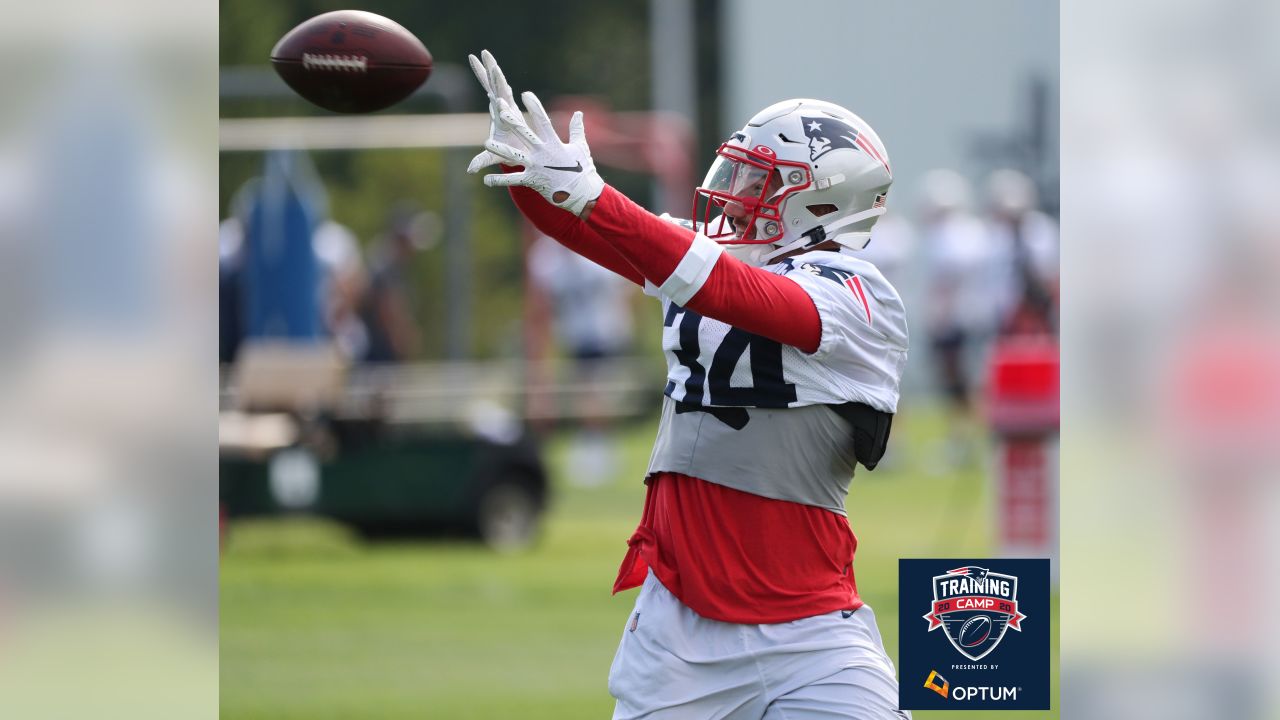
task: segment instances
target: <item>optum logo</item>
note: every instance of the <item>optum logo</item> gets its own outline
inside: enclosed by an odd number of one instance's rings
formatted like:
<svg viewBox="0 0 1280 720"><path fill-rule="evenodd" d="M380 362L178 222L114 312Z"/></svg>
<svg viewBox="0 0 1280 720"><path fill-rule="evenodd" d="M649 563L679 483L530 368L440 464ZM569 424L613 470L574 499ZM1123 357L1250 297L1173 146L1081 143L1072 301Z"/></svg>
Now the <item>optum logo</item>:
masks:
<svg viewBox="0 0 1280 720"><path fill-rule="evenodd" d="M1020 687L957 686L951 690L951 698L958 701L966 701L975 699L984 700L1016 700Z"/></svg>

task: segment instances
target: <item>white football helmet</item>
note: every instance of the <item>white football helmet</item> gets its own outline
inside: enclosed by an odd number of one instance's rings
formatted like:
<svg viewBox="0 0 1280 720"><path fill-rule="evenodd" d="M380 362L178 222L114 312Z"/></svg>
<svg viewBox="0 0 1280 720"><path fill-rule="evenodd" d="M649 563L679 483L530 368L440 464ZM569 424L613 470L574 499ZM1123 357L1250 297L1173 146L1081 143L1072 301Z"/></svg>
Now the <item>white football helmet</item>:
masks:
<svg viewBox="0 0 1280 720"><path fill-rule="evenodd" d="M859 251L869 243L871 227L885 211L884 202L892 177L886 150L874 130L857 115L833 103L809 99L793 99L771 105L754 116L717 149L717 156L700 187L695 190L693 213L694 229L727 246L732 254L754 264L767 264L779 256L832 240L845 247Z"/></svg>

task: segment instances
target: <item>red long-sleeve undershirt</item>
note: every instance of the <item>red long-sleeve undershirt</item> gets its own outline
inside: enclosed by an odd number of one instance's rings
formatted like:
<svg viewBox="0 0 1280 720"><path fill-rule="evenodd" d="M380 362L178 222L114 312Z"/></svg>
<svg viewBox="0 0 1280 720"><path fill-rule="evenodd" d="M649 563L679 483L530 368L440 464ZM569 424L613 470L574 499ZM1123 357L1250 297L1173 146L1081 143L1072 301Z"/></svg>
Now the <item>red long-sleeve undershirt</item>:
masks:
<svg viewBox="0 0 1280 720"><path fill-rule="evenodd" d="M525 187L511 187L512 198L522 212L538 229L577 253L641 286L645 279L660 287L680 263L693 241L693 231L652 215L607 184L586 222L544 200L539 194ZM812 299L798 284L783 277L748 265L728 255L721 254L705 283L685 306L702 315L807 352L815 352L821 340L821 320Z"/></svg>
<svg viewBox="0 0 1280 720"><path fill-rule="evenodd" d="M616 249L585 223L572 214L548 203L536 191L520 186L512 186L510 193L516 205L530 222L542 233L556 240L572 251L621 276L640 286L644 285L645 277Z"/></svg>

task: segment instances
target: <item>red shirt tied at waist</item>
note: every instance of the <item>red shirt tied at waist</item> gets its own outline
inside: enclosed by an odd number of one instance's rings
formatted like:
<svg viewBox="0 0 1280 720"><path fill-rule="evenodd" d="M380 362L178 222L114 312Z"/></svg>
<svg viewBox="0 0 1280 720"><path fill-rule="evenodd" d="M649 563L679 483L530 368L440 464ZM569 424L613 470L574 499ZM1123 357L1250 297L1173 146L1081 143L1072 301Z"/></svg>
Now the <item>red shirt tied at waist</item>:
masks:
<svg viewBox="0 0 1280 720"><path fill-rule="evenodd" d="M614 593L641 585L650 568L672 594L701 616L718 621L747 624L781 623L839 610L853 610L861 606L852 567L857 541L845 517L818 507L762 497L684 475L664 472L650 475L641 523L632 537L613 589Z"/></svg>

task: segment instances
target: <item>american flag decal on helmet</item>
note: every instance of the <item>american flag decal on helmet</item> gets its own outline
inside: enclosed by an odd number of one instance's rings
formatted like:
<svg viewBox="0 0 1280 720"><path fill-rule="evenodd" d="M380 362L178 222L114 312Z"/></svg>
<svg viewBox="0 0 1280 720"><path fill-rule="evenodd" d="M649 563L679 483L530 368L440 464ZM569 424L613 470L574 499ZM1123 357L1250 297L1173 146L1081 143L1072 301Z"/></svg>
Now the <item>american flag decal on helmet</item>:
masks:
<svg viewBox="0 0 1280 720"><path fill-rule="evenodd" d="M885 206L886 196L887 198L887 193L883 193L876 196L872 206L873 209L877 208L881 208Z"/></svg>

